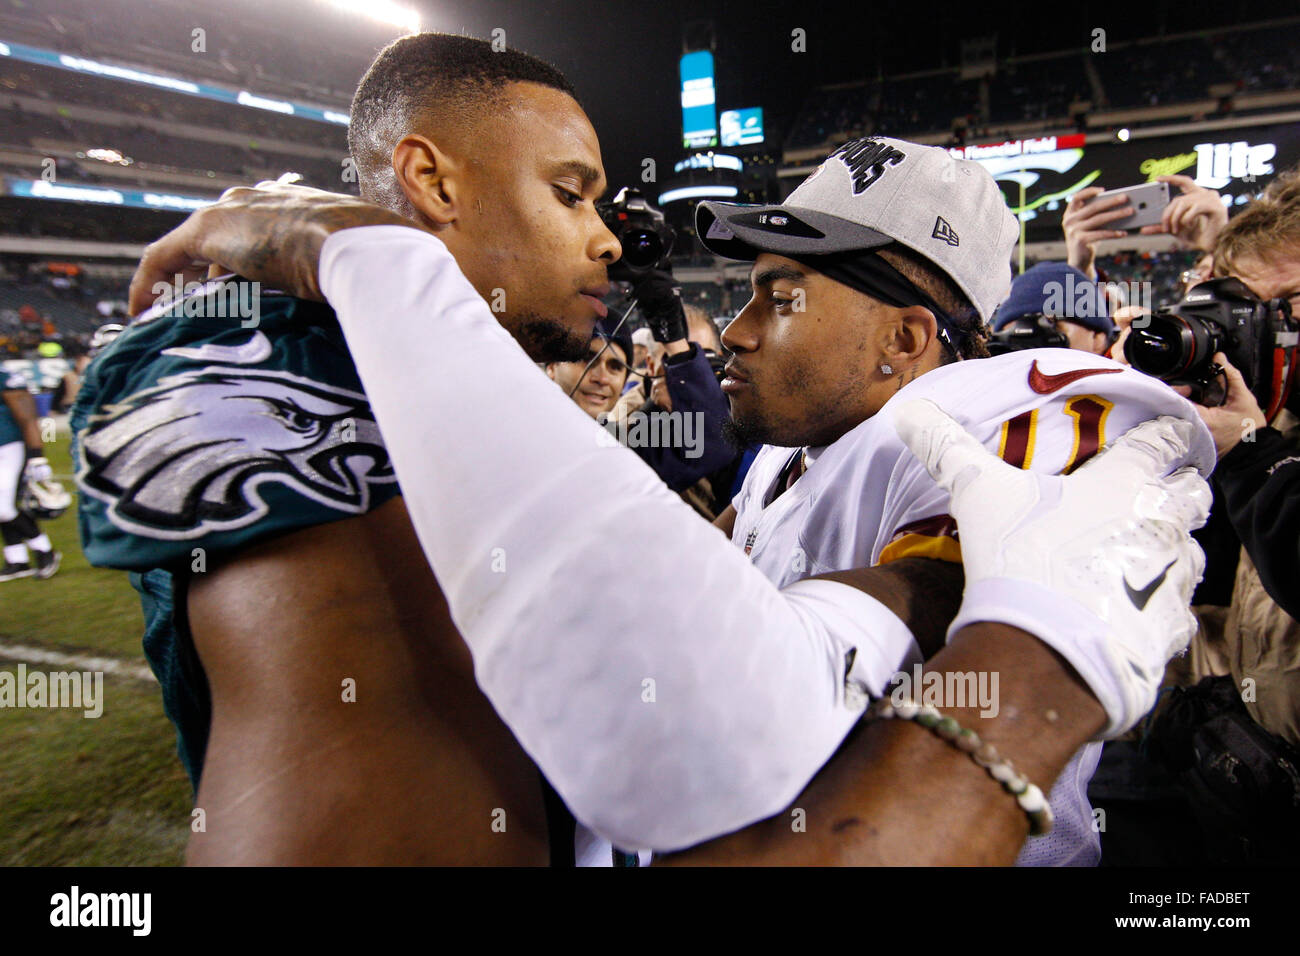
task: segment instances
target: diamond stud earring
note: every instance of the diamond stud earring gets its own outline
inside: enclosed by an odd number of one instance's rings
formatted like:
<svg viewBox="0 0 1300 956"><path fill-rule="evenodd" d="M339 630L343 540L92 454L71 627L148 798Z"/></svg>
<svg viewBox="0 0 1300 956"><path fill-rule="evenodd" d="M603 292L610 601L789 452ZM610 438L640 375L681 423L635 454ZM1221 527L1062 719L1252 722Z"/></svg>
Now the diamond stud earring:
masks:
<svg viewBox="0 0 1300 956"><path fill-rule="evenodd" d="M888 364L881 364L880 369L881 373L887 375L892 375L893 371L892 367Z"/></svg>

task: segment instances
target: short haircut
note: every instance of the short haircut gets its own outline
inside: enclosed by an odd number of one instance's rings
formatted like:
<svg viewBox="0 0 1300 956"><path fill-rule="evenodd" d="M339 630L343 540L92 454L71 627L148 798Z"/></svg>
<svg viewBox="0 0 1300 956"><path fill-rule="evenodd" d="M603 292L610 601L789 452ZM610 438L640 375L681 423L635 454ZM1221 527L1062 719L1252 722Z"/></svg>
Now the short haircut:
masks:
<svg viewBox="0 0 1300 956"><path fill-rule="evenodd" d="M959 350L961 359L988 357L989 329L968 297L946 273L931 261L908 247L896 242L875 250L893 267L933 300L952 319L955 326L964 334ZM956 360L946 348L941 348L941 364L949 364Z"/></svg>
<svg viewBox="0 0 1300 956"><path fill-rule="evenodd" d="M361 80L352 101L348 134L349 148L358 173L362 196L403 213L408 206L391 169L391 152L401 138L411 132L448 135L473 128L503 93L508 82L529 82L547 86L577 98L573 87L558 69L530 55L512 49L494 51L490 42L470 37L428 32L401 37L380 51Z"/></svg>
<svg viewBox="0 0 1300 956"><path fill-rule="evenodd" d="M1213 251L1214 276L1233 275L1243 259L1256 259L1268 264L1275 264L1279 257L1294 255L1300 247L1300 166L1280 173L1269 185L1261 196L1249 204L1228 223L1220 233Z"/></svg>

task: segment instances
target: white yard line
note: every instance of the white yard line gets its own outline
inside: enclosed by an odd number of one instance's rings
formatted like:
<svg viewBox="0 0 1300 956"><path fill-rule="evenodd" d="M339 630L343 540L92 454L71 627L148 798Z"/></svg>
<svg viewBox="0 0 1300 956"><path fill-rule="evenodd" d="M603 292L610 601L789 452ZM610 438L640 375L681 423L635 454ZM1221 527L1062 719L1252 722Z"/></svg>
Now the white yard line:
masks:
<svg viewBox="0 0 1300 956"><path fill-rule="evenodd" d="M0 657L31 664L54 665L67 669L107 673L152 682L156 680L150 668L115 658L68 654L22 645L15 645L0 642Z"/></svg>

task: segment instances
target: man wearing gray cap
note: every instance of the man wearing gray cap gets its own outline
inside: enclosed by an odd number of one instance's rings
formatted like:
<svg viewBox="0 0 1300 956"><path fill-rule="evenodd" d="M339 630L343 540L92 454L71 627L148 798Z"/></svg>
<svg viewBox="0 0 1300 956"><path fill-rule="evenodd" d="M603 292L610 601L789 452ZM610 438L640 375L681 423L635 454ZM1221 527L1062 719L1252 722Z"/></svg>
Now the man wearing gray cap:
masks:
<svg viewBox="0 0 1300 956"><path fill-rule="evenodd" d="M732 506L717 522L765 575L782 587L817 574L921 558L934 596L961 590L961 546L943 494L895 438L889 421L902 400L923 395L950 402L961 425L1016 467L1056 473L1074 471L1113 437L1151 416L1189 413L1148 381L1122 374L1115 363L1058 350L1036 350L987 360L987 321L1009 288L1011 254L1019 229L995 182L977 164L953 158L943 149L875 137L846 143L777 207L703 202L697 212L697 233L710 252L752 262L753 297L722 335L733 356L722 384L731 402L735 434L764 444ZM1053 834L1026 842L1019 863L1083 865L1098 862L1101 846L1085 790L1101 753L1099 742L1079 750L1050 794L1057 822ZM906 672L891 682L896 689L908 684Z"/></svg>
<svg viewBox="0 0 1300 956"><path fill-rule="evenodd" d="M1112 737L1149 710L1167 658L1188 639L1186 598L1199 567L1179 558L1179 532L1194 512L1179 489L1127 498L1070 495L1051 475L1083 465L1113 435L1145 423L1105 457L1120 467L1132 455L1154 459L1156 477L1181 466L1209 472L1214 445L1189 404L1157 381L1101 359L1059 349L969 362L980 354L985 320L1006 288L1014 226L988 173L937 149L877 139L845 146L780 207L706 206L700 235L754 262L754 297L729 328L731 405L739 426L767 442L727 518L735 548L691 514L629 451L596 441L591 424L527 361L436 237L362 205L306 190L244 191L152 247L135 285L176 261L219 261L247 275L327 298L335 310L389 446L423 547L474 661L477 683L580 821L619 846L677 850L771 817L803 854L823 863L881 822L808 809L808 840L781 818L859 723L868 696L895 704L885 716L915 718L1000 781L1039 834L1052 827L1043 794L958 724L969 720L1022 754L1068 741L1045 781L1067 767L1050 800L1060 824L1021 853L1021 862L1088 862L1097 855L1083 787L1089 769L1075 752L1088 734ZM912 737L913 775L871 796L888 799L931 772L945 781L942 820L907 826L905 850L923 858L983 862L1010 857L957 855L943 827L965 813L961 840L978 842L990 816L973 810L971 779ZM1056 728L1072 721L1036 690L1033 646L1073 673L1101 708L1096 723L1076 738ZM639 584L660 597L655 615L592 596L589 569L607 566L630 539L640 547ZM987 669L979 701L931 701L929 681L901 690L894 678L929 658ZM265 206L318 238L265 256L247 250ZM962 643L988 622L1039 640L1018 655L996 641ZM1143 518L1180 515L1160 530L1111 513L1140 498L1153 506ZM398 367L368 328L377 321L412 348ZM862 777L837 759L827 768L850 795ZM953 514L968 530L963 585ZM955 412L961 427L932 428L938 404ZM1084 467L1072 488L1104 472L1105 460ZM512 415L497 413L502 386L512 395ZM970 501L998 501L987 520ZM1110 549L1120 527L1132 546ZM974 450L947 456L963 440Z"/></svg>

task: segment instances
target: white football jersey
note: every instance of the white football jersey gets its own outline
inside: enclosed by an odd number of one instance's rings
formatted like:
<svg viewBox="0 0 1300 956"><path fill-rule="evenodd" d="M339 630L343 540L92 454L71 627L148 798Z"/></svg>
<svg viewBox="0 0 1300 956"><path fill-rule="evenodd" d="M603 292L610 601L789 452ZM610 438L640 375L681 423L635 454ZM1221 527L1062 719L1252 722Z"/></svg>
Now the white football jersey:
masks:
<svg viewBox="0 0 1300 956"><path fill-rule="evenodd" d="M886 563L906 556L961 561L957 528L948 513L948 497L896 434L893 414L905 402L922 397L933 400L991 450L1015 466L1053 473L1069 473L1133 426L1161 415L1178 416L1198 426L1187 462L1208 475L1216 459L1213 442L1191 404L1160 381L1099 356L1068 349L1037 349L947 365L904 386L878 413L826 447L805 450L765 446L757 456L733 504L738 512L731 539L780 588L809 576ZM1092 865L1100 858L1100 843L1085 790L1100 756L1100 743L1090 743L1079 751L1056 782L1050 796L1057 823L1049 836L1028 840L1018 860L1019 865ZM806 470L782 493L793 457L802 454ZM888 675L875 674L876 686L888 682ZM909 662L900 658L891 668L900 671Z"/></svg>

